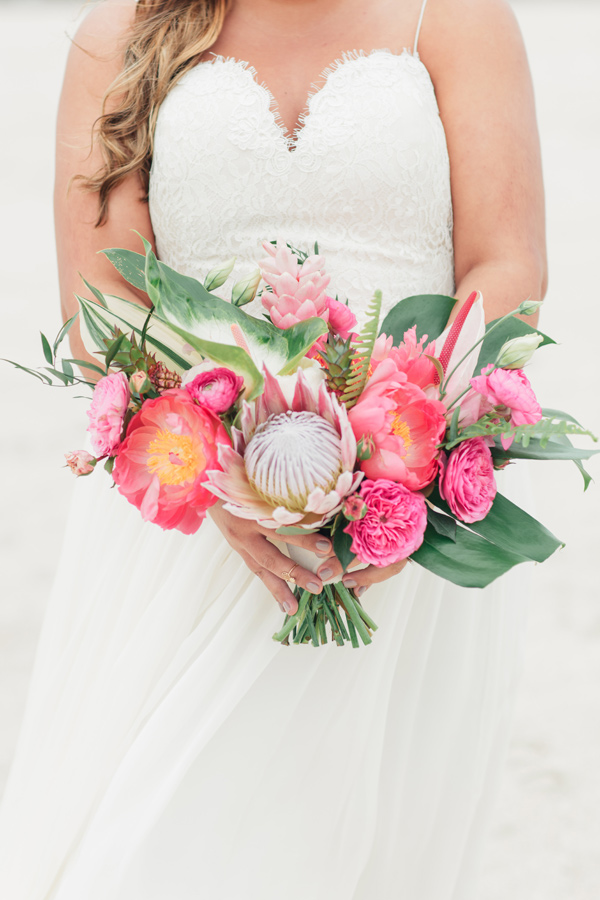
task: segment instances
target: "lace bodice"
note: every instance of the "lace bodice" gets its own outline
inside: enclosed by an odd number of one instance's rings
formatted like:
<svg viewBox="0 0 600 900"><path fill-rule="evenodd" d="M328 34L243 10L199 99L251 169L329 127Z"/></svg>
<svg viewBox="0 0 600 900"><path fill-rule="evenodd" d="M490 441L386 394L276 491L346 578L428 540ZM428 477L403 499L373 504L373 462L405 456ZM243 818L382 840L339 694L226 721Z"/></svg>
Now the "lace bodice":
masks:
<svg viewBox="0 0 600 900"><path fill-rule="evenodd" d="M160 258L178 270L198 278L233 255L238 258L233 274L218 293L229 299L231 284L256 268L256 260L264 255L260 241L280 237L307 251L317 240L331 278L331 292L348 299L360 322L375 288L382 289L385 310L403 297L425 292L452 294L454 288L451 195L447 146L431 79L417 53L378 50L368 54L357 52L346 55L323 74L323 86L314 89L294 136L287 136L267 87L258 83L255 72L247 63L217 56L190 69L170 92L159 111L150 184L150 211ZM259 300L244 309L260 316L263 310Z"/></svg>

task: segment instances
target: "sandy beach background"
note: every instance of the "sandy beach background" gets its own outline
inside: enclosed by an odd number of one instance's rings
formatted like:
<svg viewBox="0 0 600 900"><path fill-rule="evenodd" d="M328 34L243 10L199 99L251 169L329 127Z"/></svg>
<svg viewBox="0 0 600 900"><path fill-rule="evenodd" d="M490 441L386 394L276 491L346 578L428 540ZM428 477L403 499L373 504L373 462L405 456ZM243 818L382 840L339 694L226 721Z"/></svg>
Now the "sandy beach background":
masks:
<svg viewBox="0 0 600 900"><path fill-rule="evenodd" d="M588 466L597 479L585 496L576 467L568 463L539 465L532 473L537 514L568 546L535 572L525 666L504 782L485 863L480 900L596 900L600 891L600 465L597 459ZM587 0L513 0L527 44L536 91L546 179L551 280L541 327L560 340L559 346L540 352L532 377L542 404L578 411L588 426L600 434L597 369L600 297L597 260L600 241L600 3ZM0 0L0 103L3 125L0 146L0 355L35 365L42 364L38 330L54 335L60 326L51 205L55 117L69 34L73 34L82 4L79 0ZM63 452L83 445L86 401L74 402L68 391L44 391L35 381L0 362L2 408L0 432L0 794L15 746L44 606L60 545L74 480L63 466Z"/></svg>

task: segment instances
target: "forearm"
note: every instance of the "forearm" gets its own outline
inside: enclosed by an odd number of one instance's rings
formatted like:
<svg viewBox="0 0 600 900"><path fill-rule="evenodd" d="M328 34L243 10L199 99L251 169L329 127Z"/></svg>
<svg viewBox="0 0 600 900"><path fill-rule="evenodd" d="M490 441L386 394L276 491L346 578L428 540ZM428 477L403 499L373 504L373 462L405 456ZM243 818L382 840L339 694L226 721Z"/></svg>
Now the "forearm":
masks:
<svg viewBox="0 0 600 900"><path fill-rule="evenodd" d="M480 291L483 297L486 321L490 321L507 314L527 298L536 301L543 300L546 292L547 280L545 265L541 260L528 259L519 262L493 261L483 262L469 269L457 283L456 296L463 304L473 291ZM538 320L538 314L526 318L527 323L535 327ZM451 317L452 321L455 317L461 305L457 305Z"/></svg>

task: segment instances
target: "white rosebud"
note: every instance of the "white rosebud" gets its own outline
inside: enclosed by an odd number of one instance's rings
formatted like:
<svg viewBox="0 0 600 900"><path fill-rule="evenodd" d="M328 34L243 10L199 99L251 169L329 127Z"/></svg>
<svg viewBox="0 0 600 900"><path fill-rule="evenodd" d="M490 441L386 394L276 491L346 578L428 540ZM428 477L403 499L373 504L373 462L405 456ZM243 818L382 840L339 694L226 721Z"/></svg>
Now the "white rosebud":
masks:
<svg viewBox="0 0 600 900"><path fill-rule="evenodd" d="M258 269L253 273L237 282L234 286L232 290L231 302L236 306L240 307L249 303L254 299L261 279L261 271Z"/></svg>
<svg viewBox="0 0 600 900"><path fill-rule="evenodd" d="M524 315L531 315L535 313L542 305L542 301L538 301L526 300L521 303L517 311L517 314Z"/></svg>
<svg viewBox="0 0 600 900"><path fill-rule="evenodd" d="M522 368L529 362L538 346L542 343L543 339L542 335L534 332L513 339L506 342L502 347L495 363L497 367L507 369L518 369Z"/></svg>
<svg viewBox="0 0 600 900"><path fill-rule="evenodd" d="M204 281L204 288L210 292L221 286L227 279L231 273L235 264L236 258L234 257L222 266L212 269L207 275Z"/></svg>

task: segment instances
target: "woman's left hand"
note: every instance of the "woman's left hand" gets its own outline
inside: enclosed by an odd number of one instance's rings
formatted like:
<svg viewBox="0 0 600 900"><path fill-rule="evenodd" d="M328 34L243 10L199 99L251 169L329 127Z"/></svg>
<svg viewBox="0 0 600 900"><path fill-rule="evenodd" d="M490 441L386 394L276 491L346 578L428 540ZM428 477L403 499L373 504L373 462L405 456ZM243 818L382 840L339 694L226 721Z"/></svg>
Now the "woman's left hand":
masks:
<svg viewBox="0 0 600 900"><path fill-rule="evenodd" d="M346 588L353 590L357 597L361 597L372 584L384 581L400 573L407 564L407 559L386 567L378 567L370 565L363 569L353 569L352 564L347 572L342 576L342 566L337 557L333 556L326 560L319 568L317 573L322 580L326 582L329 578L343 576L340 578Z"/></svg>

